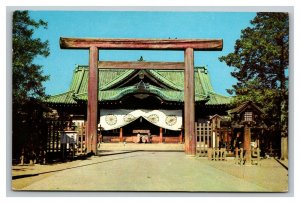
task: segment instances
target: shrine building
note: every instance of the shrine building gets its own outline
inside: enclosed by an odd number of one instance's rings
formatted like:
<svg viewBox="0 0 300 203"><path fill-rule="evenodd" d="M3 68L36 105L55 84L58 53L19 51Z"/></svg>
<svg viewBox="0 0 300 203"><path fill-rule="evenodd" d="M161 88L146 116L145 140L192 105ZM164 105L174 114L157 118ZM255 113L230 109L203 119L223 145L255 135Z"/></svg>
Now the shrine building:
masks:
<svg viewBox="0 0 300 203"><path fill-rule="evenodd" d="M184 143L184 127L183 123L184 117L184 70L160 70L138 69L98 69L98 89L98 139L98 143L147 143L151 144L162 143ZM86 123L87 119L87 110L89 66L77 65L75 68L69 90L66 92L52 96L45 101L50 108L57 110L58 116L70 119L75 130ZM209 123L211 117L215 115L223 116L227 116L227 111L230 107L231 98L226 96L221 95L215 92L211 83L207 67L194 67L195 91L195 121L198 123ZM75 142L82 146L84 142L84 137L77 137Z"/></svg>

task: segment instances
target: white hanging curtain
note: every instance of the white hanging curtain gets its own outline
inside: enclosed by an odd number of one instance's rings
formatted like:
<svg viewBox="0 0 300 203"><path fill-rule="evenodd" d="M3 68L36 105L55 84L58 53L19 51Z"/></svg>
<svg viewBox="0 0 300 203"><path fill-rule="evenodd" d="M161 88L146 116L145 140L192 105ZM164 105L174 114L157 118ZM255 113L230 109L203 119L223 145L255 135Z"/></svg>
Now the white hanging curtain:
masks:
<svg viewBox="0 0 300 203"><path fill-rule="evenodd" d="M132 122L141 117L142 117L151 123L157 126L167 129L175 131L180 131L182 126L182 110L146 110L142 109L138 110L118 109L111 110L105 109L100 109L100 124L97 126L100 127L104 130L111 130L119 128L128 124Z"/></svg>

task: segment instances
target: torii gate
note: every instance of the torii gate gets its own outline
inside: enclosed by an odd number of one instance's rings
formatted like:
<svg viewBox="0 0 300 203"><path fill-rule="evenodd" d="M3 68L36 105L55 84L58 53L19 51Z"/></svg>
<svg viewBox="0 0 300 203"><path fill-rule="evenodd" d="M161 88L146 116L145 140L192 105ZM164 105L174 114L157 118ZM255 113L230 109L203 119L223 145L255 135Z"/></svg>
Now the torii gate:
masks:
<svg viewBox="0 0 300 203"><path fill-rule="evenodd" d="M120 39L86 38L68 38L60 37L60 47L63 49L89 49L89 68L88 91L87 124L86 133L87 135L86 144L88 152L97 152L97 138L98 86L98 68L138 69L175 69L184 70L184 122L185 144L185 151L187 155L196 155L195 117L195 99L194 76L194 51L220 51L223 47L223 39ZM128 50L179 50L184 51L184 62L131 62L104 62L98 61L99 53L99 49Z"/></svg>

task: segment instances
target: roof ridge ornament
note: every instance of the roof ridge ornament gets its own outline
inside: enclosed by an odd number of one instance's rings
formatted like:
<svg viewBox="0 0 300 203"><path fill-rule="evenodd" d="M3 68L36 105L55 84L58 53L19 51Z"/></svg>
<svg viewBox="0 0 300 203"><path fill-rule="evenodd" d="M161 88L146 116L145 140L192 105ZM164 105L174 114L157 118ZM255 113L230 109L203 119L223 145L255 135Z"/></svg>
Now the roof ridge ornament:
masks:
<svg viewBox="0 0 300 203"><path fill-rule="evenodd" d="M149 89L149 83L145 83L142 78L139 83L138 81L137 85L136 83L136 88L140 90L140 91L144 91L148 89Z"/></svg>
<svg viewBox="0 0 300 203"><path fill-rule="evenodd" d="M144 71L140 71L139 74L139 79L142 80L144 79L145 75Z"/></svg>
<svg viewBox="0 0 300 203"><path fill-rule="evenodd" d="M143 56L140 56L140 59L138 61L142 62L146 61L143 59Z"/></svg>

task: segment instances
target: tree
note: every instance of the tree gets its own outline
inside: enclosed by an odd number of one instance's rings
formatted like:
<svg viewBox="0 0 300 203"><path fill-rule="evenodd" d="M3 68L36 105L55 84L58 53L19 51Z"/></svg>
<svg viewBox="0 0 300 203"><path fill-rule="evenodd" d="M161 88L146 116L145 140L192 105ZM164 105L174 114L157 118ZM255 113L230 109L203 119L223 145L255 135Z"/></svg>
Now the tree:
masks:
<svg viewBox="0 0 300 203"><path fill-rule="evenodd" d="M43 112L44 108L41 100L45 97L45 88L42 86L44 81L48 80L49 76L43 75L42 66L34 63L34 59L38 56L47 57L49 54L48 40L43 42L40 38L33 38L34 31L41 27L45 29L47 28L47 23L41 20L37 21L30 18L28 11L15 11L13 14L12 46L13 50L12 56L13 60L12 64L13 72L12 98L13 108L13 157L18 157L23 153L34 151L36 147L40 145L41 138L43 137L44 133L42 132L44 128L40 128L43 124Z"/></svg>
<svg viewBox="0 0 300 203"><path fill-rule="evenodd" d="M281 146L277 146L281 149L281 159L287 159L288 113L288 77L289 55L289 19L287 13L263 12L265 13L257 13L256 17L250 22L251 26L241 31L241 37L235 42L234 52L219 58L220 62L225 62L229 67L234 67L234 71L230 74L238 80L232 89L227 90L231 94L235 94L235 103L238 104L246 100L251 100L255 102L264 110L265 114L264 121L268 126L270 136L274 136L275 144L281 142Z"/></svg>

